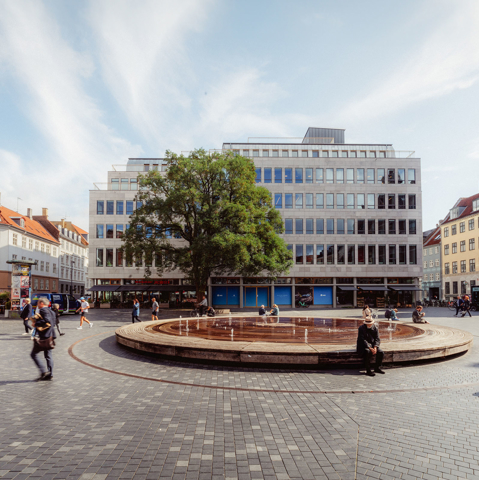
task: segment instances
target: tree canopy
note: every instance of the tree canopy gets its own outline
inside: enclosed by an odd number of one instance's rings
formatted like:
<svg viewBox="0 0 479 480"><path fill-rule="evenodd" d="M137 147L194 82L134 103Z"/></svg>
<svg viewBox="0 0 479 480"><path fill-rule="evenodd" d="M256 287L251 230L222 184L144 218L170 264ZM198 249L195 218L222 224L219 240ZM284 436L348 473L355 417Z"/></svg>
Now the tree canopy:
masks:
<svg viewBox="0 0 479 480"><path fill-rule="evenodd" d="M143 257L149 277L153 258L158 275L177 269L193 282L198 292L205 289L209 277L213 275L231 275L254 276L259 274L273 278L288 271L292 263L292 255L283 239L278 234L283 233L283 224L280 213L272 206L271 194L267 189L256 185L254 163L249 159L229 152L209 154L201 149L194 151L187 157L170 152L166 154L167 172L150 171L145 175L139 177L139 190L136 199L141 205L130 218L130 228L125 232L123 249L127 259L133 259L140 265Z"/></svg>

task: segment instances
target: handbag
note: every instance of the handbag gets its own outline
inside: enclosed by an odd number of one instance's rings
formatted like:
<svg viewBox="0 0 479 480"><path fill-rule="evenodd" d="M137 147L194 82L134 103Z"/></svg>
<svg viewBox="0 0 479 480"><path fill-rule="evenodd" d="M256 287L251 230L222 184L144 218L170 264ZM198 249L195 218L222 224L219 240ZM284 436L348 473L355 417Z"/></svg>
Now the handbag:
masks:
<svg viewBox="0 0 479 480"><path fill-rule="evenodd" d="M51 336L44 339L40 339L36 337L35 338L34 340L35 344L35 349L38 351L42 351L51 350L55 348L55 342L53 336Z"/></svg>

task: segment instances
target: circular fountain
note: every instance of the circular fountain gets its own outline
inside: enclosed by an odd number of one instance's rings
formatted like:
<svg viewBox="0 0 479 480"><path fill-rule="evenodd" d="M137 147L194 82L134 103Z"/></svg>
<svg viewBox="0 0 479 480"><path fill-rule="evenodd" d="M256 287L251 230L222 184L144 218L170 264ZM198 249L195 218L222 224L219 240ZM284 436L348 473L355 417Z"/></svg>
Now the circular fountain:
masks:
<svg viewBox="0 0 479 480"><path fill-rule="evenodd" d="M245 365L263 363L269 364L300 365L356 364L362 362L356 353L357 328L362 324L362 320L346 318L228 316L230 317L174 319L133 324L119 328L116 332L117 342L128 347L153 354L185 359L240 363ZM448 357L468 350L472 343L472 334L461 330L427 324L412 324L379 321L378 324L385 363L395 363Z"/></svg>

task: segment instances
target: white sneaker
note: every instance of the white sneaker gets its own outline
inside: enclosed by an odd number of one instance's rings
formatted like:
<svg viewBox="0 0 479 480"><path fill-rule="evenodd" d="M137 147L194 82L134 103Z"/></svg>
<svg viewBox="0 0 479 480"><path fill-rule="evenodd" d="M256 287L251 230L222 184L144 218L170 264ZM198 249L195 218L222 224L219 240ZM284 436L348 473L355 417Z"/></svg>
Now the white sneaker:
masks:
<svg viewBox="0 0 479 480"><path fill-rule="evenodd" d="M21 335L30 335L30 334L26 332Z"/></svg>
<svg viewBox="0 0 479 480"><path fill-rule="evenodd" d="M94 325L92 324L94 323L90 322L90 328Z"/></svg>
<svg viewBox="0 0 479 480"><path fill-rule="evenodd" d="M76 329L82 329L82 326L81 326Z"/></svg>

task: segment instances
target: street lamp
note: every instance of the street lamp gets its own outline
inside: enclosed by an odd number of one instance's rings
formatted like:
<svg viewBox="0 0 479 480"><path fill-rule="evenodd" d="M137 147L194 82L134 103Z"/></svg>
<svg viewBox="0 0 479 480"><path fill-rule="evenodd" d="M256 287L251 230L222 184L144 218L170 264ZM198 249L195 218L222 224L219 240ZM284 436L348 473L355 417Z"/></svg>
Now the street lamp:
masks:
<svg viewBox="0 0 479 480"><path fill-rule="evenodd" d="M72 282L73 274L73 270L75 263L75 262L72 258L71 263L71 281L70 290L70 294L73 295L73 286Z"/></svg>

